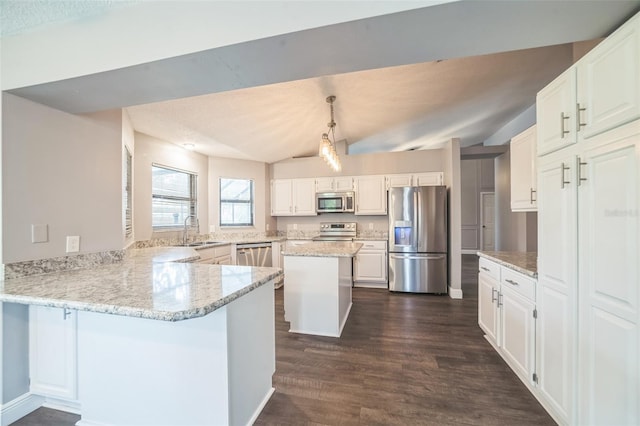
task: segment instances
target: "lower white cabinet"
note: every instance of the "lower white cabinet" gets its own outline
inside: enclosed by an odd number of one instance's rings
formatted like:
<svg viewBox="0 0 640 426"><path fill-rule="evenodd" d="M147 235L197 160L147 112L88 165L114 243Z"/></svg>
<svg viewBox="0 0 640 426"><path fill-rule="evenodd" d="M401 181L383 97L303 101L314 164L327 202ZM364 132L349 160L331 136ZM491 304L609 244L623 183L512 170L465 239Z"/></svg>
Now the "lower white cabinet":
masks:
<svg viewBox="0 0 640 426"><path fill-rule="evenodd" d="M537 313L535 305L535 280L509 268L501 266L484 258L480 258L478 282L478 324L485 333L488 341L492 344L507 363L526 385L533 385L535 376L535 324Z"/></svg>
<svg viewBox="0 0 640 426"><path fill-rule="evenodd" d="M229 265L233 264L232 259L231 244L226 244L219 246L202 248L196 250L201 258L196 263L212 264L225 265Z"/></svg>
<svg viewBox="0 0 640 426"><path fill-rule="evenodd" d="M31 305L29 309L29 346L30 390L33 394L65 400L74 401L78 399L77 356L77 312L73 310Z"/></svg>
<svg viewBox="0 0 640 426"><path fill-rule="evenodd" d="M387 241L383 240L376 241L362 240L356 240L354 241L364 244L354 259L354 276L353 278L355 287L374 287L387 288L388 284L387 277L387 268L388 264L387 251Z"/></svg>

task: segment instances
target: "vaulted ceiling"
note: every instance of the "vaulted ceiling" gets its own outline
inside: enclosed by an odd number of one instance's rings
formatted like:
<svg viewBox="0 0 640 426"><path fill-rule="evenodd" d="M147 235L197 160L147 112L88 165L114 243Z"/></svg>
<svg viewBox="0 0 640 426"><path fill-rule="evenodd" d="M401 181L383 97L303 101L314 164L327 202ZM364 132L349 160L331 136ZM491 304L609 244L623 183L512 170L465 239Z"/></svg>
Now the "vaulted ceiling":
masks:
<svg viewBox="0 0 640 426"><path fill-rule="evenodd" d="M136 130L177 144L194 143L198 152L208 155L273 162L296 156L316 155L319 139L330 117L326 96L335 95L336 140L346 139L350 153L436 148L449 138L460 138L464 146L481 143L534 103L536 93L574 61L573 43L605 36L640 8L640 1L526 1L510 2L478 0L448 3L271 37L106 72L10 90L10 92L75 114L113 108L125 107Z"/></svg>

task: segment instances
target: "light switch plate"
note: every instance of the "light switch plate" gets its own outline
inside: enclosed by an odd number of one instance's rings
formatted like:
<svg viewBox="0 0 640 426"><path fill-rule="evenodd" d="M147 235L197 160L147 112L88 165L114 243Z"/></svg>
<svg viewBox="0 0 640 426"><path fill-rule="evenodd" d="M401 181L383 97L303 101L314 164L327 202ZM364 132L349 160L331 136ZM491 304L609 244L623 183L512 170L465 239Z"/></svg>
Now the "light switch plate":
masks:
<svg viewBox="0 0 640 426"><path fill-rule="evenodd" d="M32 224L32 243L39 243L48 242L48 225L44 224Z"/></svg>
<svg viewBox="0 0 640 426"><path fill-rule="evenodd" d="M69 253L74 253L79 252L80 238L79 236L67 236L66 239L66 252Z"/></svg>

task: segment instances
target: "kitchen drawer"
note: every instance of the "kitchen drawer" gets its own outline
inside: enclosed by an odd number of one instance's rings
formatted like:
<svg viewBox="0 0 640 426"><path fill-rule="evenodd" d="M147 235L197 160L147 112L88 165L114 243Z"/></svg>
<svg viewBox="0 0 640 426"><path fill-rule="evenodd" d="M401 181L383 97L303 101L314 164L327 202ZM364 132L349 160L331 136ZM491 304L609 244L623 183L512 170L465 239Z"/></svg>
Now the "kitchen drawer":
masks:
<svg viewBox="0 0 640 426"><path fill-rule="evenodd" d="M387 246L387 241L378 240L374 241L370 240L357 240L356 238L355 242L364 244L361 250L385 250L386 252Z"/></svg>
<svg viewBox="0 0 640 426"><path fill-rule="evenodd" d="M480 272L487 274L499 282L501 278L500 270L501 272L501 266L498 264L487 259L483 257L479 257L479 268Z"/></svg>
<svg viewBox="0 0 640 426"><path fill-rule="evenodd" d="M214 253L214 257L219 257L224 256L231 255L231 244L227 244L219 246L213 247Z"/></svg>
<svg viewBox="0 0 640 426"><path fill-rule="evenodd" d="M536 280L535 280L524 275L507 268L502 268L502 278L501 282L502 286L507 286L530 300L535 302L535 288Z"/></svg>

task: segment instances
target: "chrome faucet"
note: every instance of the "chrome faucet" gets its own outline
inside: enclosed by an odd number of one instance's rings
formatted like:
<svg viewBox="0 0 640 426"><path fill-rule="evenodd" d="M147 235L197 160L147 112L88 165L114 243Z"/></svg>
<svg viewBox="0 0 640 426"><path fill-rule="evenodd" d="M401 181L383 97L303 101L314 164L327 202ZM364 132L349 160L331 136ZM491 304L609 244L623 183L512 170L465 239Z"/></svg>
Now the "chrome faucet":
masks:
<svg viewBox="0 0 640 426"><path fill-rule="evenodd" d="M183 237L183 245L187 245L189 238L189 229L188 225L189 219L192 219L191 222L191 226L193 226L193 219L195 219L196 221L196 230L198 234L199 232L199 219L194 215L190 215L185 218L184 224Z"/></svg>

